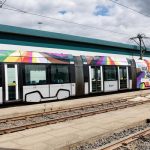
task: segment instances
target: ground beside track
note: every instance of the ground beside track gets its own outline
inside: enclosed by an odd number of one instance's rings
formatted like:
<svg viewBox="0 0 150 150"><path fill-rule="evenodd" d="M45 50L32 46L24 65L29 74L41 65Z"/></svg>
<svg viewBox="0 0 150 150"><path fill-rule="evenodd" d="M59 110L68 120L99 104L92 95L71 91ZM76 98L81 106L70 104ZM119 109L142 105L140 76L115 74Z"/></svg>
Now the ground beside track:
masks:
<svg viewBox="0 0 150 150"><path fill-rule="evenodd" d="M22 131L5 135L1 135L0 138L0 148L21 149L43 150L54 150L58 149L62 150L64 146L94 137L95 136L120 128L131 124L145 119L150 118L150 104L148 103L149 104L145 104L138 106L132 107L124 109L96 115L94 116L86 117L61 123L46 126Z"/></svg>
<svg viewBox="0 0 150 150"><path fill-rule="evenodd" d="M113 101L119 99L126 98L134 96L149 94L150 92L150 90L139 90L141 91L137 91L121 93L106 95L91 97L77 99L73 99L65 101L50 102L38 104L32 105L19 106L6 108L0 108L0 119L3 119L8 118L21 116L34 113L39 113L46 112L52 110L59 110L69 108L69 107L82 106L89 104L95 104L101 102Z"/></svg>

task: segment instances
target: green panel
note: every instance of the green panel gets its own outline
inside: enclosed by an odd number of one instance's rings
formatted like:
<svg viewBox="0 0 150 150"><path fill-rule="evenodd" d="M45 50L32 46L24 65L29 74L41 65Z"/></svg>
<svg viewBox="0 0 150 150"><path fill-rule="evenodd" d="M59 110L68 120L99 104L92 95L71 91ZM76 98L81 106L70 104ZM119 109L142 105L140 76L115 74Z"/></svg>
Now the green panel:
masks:
<svg viewBox="0 0 150 150"><path fill-rule="evenodd" d="M95 39L88 38L75 36L63 34L49 32L23 28L10 26L0 25L0 43L5 44L9 44L27 46L41 47L48 48L54 48L70 50L86 51L93 52L105 53L118 54L135 56L139 56L139 50L137 46L130 45L126 44L112 42ZM145 56L149 57L150 55L150 51L145 52Z"/></svg>
<svg viewBox="0 0 150 150"><path fill-rule="evenodd" d="M84 37L69 35L60 33L56 33L44 31L37 30L24 28L17 27L5 25L0 25L0 32L10 33L14 33L19 35L23 35L39 37L46 38L50 38L58 40L62 40L75 42L86 43L99 45L103 45L107 46L123 48L130 49L138 49L138 47L136 46L120 43L107 41L96 39L95 39Z"/></svg>
<svg viewBox="0 0 150 150"><path fill-rule="evenodd" d="M62 49L75 50L84 51L104 53L108 53L128 55L133 55L133 52L131 52L127 50L120 50L120 51L116 49L117 50L114 50L110 48L106 50L106 48L104 49L91 48L81 47L70 46L64 45L48 44L46 43L38 43L30 42L22 41L10 40L0 39L0 43L5 44L21 45L26 46L44 47L47 48L58 48ZM134 55L138 56L136 52Z"/></svg>

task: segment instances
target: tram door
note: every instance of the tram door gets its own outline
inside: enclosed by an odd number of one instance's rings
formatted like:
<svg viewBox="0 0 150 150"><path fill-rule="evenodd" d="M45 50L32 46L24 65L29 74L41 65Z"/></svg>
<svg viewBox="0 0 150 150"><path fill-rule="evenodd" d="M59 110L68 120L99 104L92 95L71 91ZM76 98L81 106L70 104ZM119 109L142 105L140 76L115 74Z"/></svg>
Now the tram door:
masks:
<svg viewBox="0 0 150 150"><path fill-rule="evenodd" d="M91 66L91 92L100 92L102 90L101 81L101 67L99 66Z"/></svg>
<svg viewBox="0 0 150 150"><path fill-rule="evenodd" d="M127 87L128 76L127 73L127 67L126 66L123 66L119 67L119 77L120 89L126 89Z"/></svg>
<svg viewBox="0 0 150 150"><path fill-rule="evenodd" d="M6 64L4 65L5 73L5 98L6 102L9 101L13 101L19 99L19 94L18 89L19 91L18 86L18 68L17 64Z"/></svg>

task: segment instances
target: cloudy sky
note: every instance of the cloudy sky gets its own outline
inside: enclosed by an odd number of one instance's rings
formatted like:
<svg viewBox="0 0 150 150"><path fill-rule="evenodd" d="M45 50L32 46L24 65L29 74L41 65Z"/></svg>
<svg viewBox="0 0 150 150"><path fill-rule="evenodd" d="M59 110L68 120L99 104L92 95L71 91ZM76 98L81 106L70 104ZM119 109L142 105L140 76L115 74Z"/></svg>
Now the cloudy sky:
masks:
<svg viewBox="0 0 150 150"><path fill-rule="evenodd" d="M0 24L4 24L17 26L30 28L62 33L87 37L119 42L133 44L133 42L129 40L129 38L135 36L139 33L144 33L145 35L150 37L150 16L150 10L149 8L150 4L150 0L113 0L119 3L125 5L142 13L146 15L145 16L137 13L126 8L120 6L114 3L109 0L7 0L5 4L0 10ZM25 13L21 13L17 11L12 11L7 9L14 9L10 7L14 7L23 11L32 13L39 14L50 17L50 18L39 17ZM74 22L79 24L83 24L87 26L85 26L69 23L68 22ZM67 22L60 21L59 20L64 20ZM148 39L146 43L150 42ZM0 0L1 1L5 0Z"/></svg>

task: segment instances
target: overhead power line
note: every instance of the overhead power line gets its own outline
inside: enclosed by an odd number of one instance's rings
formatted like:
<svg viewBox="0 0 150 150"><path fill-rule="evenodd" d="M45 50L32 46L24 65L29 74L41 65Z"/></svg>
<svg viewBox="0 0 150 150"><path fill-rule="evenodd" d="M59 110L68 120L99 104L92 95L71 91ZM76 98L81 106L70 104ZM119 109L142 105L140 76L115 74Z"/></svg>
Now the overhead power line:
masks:
<svg viewBox="0 0 150 150"><path fill-rule="evenodd" d="M137 10L127 6L118 2L114 0L108 0L116 4L128 9L142 15L148 17L150 17L150 15L146 14L143 13Z"/></svg>
<svg viewBox="0 0 150 150"><path fill-rule="evenodd" d="M111 30L107 29L94 26L84 24L76 22L69 21L65 20L52 17L48 16L47 16L33 12L30 12L25 10L19 9L10 5L4 3L3 6L7 6L7 8L3 7L0 9L7 9L5 10L15 11L21 13L32 15L40 17L49 19L63 22L76 25L83 27L91 28L93 29L102 30L104 31L113 33L122 35L131 36L131 35L124 33L118 32Z"/></svg>

